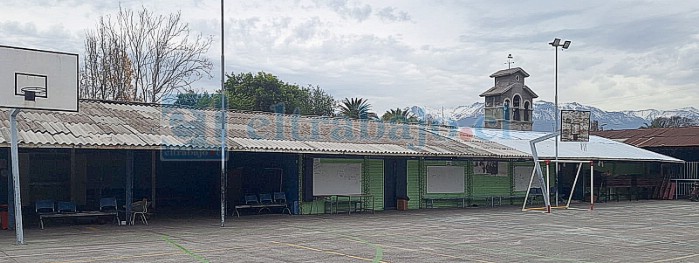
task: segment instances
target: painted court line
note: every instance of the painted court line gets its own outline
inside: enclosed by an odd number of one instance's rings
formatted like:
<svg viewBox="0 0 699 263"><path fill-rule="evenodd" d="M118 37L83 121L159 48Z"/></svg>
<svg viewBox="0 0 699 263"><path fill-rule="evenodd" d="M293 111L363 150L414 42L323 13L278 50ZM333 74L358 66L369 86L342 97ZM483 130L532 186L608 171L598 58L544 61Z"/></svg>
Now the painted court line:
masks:
<svg viewBox="0 0 699 263"><path fill-rule="evenodd" d="M361 239L349 236L345 236L348 240L357 242L374 247L375 251L375 255L373 261L374 262L380 262L383 258L383 248L377 245Z"/></svg>
<svg viewBox="0 0 699 263"><path fill-rule="evenodd" d="M667 259L654 261L652 262L655 263L666 262L677 261L681 260L695 257L699 256L699 254L693 254L691 255L690 255L679 257Z"/></svg>
<svg viewBox="0 0 699 263"><path fill-rule="evenodd" d="M384 263L389 263L385 261L367 258L342 253L335 251L319 249L306 246L299 245L281 242L275 241L269 241L274 244L283 245L295 248L313 251L318 252L335 255L342 256L355 259L371 262Z"/></svg>
<svg viewBox="0 0 699 263"><path fill-rule="evenodd" d="M163 240L179 249L188 255L200 262L205 263L207 263L210 262L203 257L190 251L182 246L173 241L166 236L163 236Z"/></svg>
<svg viewBox="0 0 699 263"><path fill-rule="evenodd" d="M429 249L424 248L420 249L415 249L405 248L393 246L386 245L382 245L383 247L406 251L424 253L426 254L439 256L448 258L455 259L485 263L494 263L494 262L476 259L463 257L455 256L441 253L435 252Z"/></svg>

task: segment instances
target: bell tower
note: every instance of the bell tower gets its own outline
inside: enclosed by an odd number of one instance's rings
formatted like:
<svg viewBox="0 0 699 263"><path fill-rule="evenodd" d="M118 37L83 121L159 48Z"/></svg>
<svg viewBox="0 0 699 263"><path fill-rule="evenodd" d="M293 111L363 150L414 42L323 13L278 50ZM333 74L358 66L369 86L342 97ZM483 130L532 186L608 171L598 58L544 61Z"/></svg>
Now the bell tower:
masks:
<svg viewBox="0 0 699 263"><path fill-rule="evenodd" d="M510 68L508 62L508 69L497 71L489 76L494 79L494 86L479 95L485 98L484 119L484 128L532 131L533 122L532 118L533 108L533 99L539 97L529 87L525 85L524 79L531 76L520 67Z"/></svg>

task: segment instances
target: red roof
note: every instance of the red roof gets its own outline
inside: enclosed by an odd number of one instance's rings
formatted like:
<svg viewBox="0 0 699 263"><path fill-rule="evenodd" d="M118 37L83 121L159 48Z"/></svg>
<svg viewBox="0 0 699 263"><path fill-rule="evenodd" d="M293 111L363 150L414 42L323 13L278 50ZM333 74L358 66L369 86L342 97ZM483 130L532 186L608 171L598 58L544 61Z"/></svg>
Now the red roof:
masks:
<svg viewBox="0 0 699 263"><path fill-rule="evenodd" d="M615 130L591 132L591 134L622 142L638 147L686 147L699 146L699 127L685 127L681 128L662 128L644 129L622 130Z"/></svg>

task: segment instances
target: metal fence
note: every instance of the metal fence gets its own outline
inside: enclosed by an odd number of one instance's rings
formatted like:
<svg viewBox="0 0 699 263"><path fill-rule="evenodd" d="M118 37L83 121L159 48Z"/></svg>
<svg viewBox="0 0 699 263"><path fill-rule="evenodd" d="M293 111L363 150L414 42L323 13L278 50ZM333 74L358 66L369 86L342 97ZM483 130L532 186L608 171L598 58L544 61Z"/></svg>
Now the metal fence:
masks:
<svg viewBox="0 0 699 263"><path fill-rule="evenodd" d="M686 162L683 167L683 171L677 176L679 177L672 180L677 184L676 190L676 198L688 198L692 190L692 186L694 182L699 182L699 162Z"/></svg>

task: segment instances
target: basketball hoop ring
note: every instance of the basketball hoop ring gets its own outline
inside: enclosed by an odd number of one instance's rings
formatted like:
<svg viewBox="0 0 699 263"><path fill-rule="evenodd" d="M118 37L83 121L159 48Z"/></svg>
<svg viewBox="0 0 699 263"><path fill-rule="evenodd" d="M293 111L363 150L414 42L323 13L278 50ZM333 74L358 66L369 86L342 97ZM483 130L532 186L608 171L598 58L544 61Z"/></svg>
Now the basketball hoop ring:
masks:
<svg viewBox="0 0 699 263"><path fill-rule="evenodd" d="M21 88L22 94L24 95L25 101L35 101L37 96L38 97L45 98L47 97L47 89L46 87L36 86L26 86Z"/></svg>

